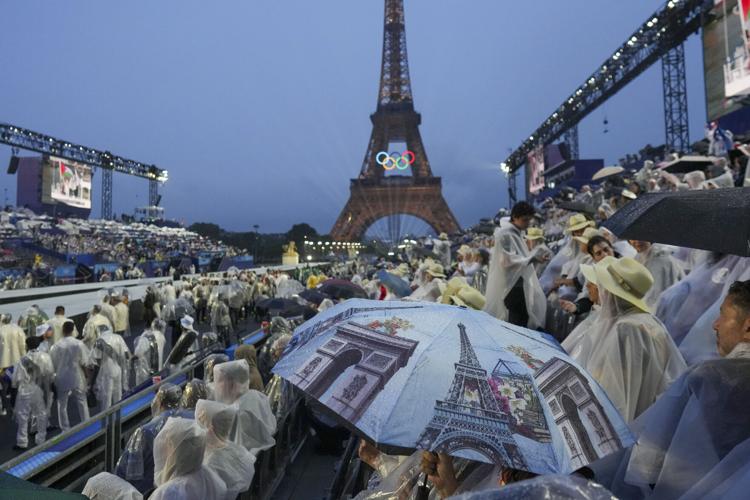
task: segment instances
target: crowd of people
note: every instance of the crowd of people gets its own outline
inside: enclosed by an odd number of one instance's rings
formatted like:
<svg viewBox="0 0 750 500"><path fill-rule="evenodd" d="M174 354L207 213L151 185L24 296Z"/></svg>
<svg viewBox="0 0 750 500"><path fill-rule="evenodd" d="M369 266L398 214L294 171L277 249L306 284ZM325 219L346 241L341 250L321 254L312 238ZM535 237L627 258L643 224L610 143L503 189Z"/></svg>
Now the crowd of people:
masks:
<svg viewBox="0 0 750 500"><path fill-rule="evenodd" d="M733 172L722 165L708 174L691 172L682 176L671 175L648 164L633 176L619 171L600 184L567 191L536 206L519 201L499 223L492 237L469 232L450 239L447 234L406 249L399 263L385 267L411 285L411 294L402 298L390 284L357 276L373 298L432 301L474 308L516 325L550 333L562 343L562 348L598 382L636 436L636 445L597 462L567 478L553 476L536 478L533 484L542 489L547 481L559 488L561 481L574 490L580 480L594 480L619 498L740 498L750 479L747 420L750 408L746 395L750 388L750 269L748 258L649 242L619 239L600 224L644 192L663 190L712 189L732 186ZM467 462L441 453L418 452L411 456L388 456L363 439L359 457L376 471L369 488L356 498L410 498L417 494L419 474L427 474L432 499L501 486L535 476L527 472L504 468L483 471L484 477L462 474ZM574 199L593 209L587 214L559 208Z"/></svg>
<svg viewBox="0 0 750 500"><path fill-rule="evenodd" d="M36 254L28 248L4 243L0 257L0 264L3 268L11 270L3 280L0 290L22 289L46 285L46 281L34 278L34 272L50 268L57 263L53 255L61 256L73 262L72 258L82 255L93 255L97 262L119 264L116 269L99 271L95 281L105 281L141 278L145 276L141 265L150 261L162 261L177 257L197 259L199 255L218 255L226 258L243 254L239 249L212 240L180 227L165 227L136 222L129 223L103 220L88 220L69 218L54 218L44 215L37 215L26 209L13 210L0 212L0 229L3 240L11 241L25 241L42 250L49 250L51 254ZM159 268L157 272L166 276L166 269Z"/></svg>
<svg viewBox="0 0 750 500"><path fill-rule="evenodd" d="M616 211L648 191L722 188L733 172L714 169L708 180L695 172L676 177L647 164L632 176L618 171L599 184L566 191L535 206L521 201L497 218L493 235L472 231L417 240L390 258L365 259L334 265L324 274L311 268L294 274L271 272L264 275L233 270L223 278L193 277L149 287L143 301L145 332L132 338L126 296L113 291L93 306L80 335L61 307L50 320L39 310L28 312L15 323L5 314L0 329L0 359L4 369L3 404L10 408L8 395L14 391L18 448L29 447L28 428L35 428L37 444L44 440L52 403L56 400L59 427L69 429L68 400L72 399L82 420L89 417L88 393L95 395L97 412L112 406L130 389L148 381L167 365L167 345L235 344L244 319L264 319L267 298L289 299L305 320L347 298L313 292L330 277L347 279L369 299L438 302L482 311L508 323L552 334L561 344L561 348L596 380L636 436L636 444L565 476L539 476L502 465L481 468L443 453L418 451L410 456L387 455L362 438L357 456L372 469L372 476L357 498L414 498L428 491L431 499L489 489L521 487L547 491L588 491L625 498L703 498L718 493L737 496L748 483L750 391L750 268L746 257L619 238L602 225ZM294 389L270 371L292 338L293 324L278 316L266 327L271 335L259 354L249 344L238 347L232 360L222 353L208 357L202 380L192 380L184 389L163 383L152 405L153 419L135 432L112 474L103 473L91 479L86 492L108 491L115 499L128 490L156 498L231 498L250 487L256 454L274 444L276 420ZM317 413L313 404L309 417L319 439L338 441L349 432ZM590 209L576 213L564 208L570 200ZM197 333L199 323L213 333Z"/></svg>

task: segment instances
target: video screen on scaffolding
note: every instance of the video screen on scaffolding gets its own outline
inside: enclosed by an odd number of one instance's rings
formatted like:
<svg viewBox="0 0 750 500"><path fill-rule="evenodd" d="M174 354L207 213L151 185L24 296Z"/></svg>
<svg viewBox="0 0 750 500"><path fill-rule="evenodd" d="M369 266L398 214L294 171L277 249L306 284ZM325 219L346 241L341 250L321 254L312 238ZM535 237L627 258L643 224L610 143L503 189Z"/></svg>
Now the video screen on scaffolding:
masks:
<svg viewBox="0 0 750 500"><path fill-rule="evenodd" d="M43 183L43 203L60 203L75 207L89 209L91 208L92 169L88 165L48 155L44 160L42 177Z"/></svg>

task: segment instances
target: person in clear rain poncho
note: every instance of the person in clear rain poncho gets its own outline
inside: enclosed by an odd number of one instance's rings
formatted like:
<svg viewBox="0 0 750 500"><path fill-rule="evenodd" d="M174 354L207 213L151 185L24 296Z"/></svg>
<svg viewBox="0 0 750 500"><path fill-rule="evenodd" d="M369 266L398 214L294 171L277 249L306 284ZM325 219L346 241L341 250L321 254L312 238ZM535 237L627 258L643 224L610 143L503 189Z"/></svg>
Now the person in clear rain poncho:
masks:
<svg viewBox="0 0 750 500"><path fill-rule="evenodd" d="M123 338L119 335L114 333L107 327L103 326L91 352L92 358L99 368L93 387L99 406L99 412L104 411L122 399L123 390L128 390L128 368L130 356L130 352Z"/></svg>
<svg viewBox="0 0 750 500"><path fill-rule="evenodd" d="M451 263L451 244L447 234L445 233L440 233L439 238L433 240L433 251L437 256L440 262L444 268L450 267Z"/></svg>
<svg viewBox="0 0 750 500"><path fill-rule="evenodd" d="M11 369L21 358L26 352L26 336L23 330L18 326L12 323L12 315L3 313L0 317L0 384L2 384L0 399L0 415L4 415L8 412L4 409L8 406L9 393L5 375L6 370Z"/></svg>
<svg viewBox="0 0 750 500"><path fill-rule="evenodd" d="M229 438L237 413L237 408L214 401L200 400L196 407L196 420L207 432L206 447L203 464L222 478L227 488L226 500L234 500L238 494L245 491L250 487L254 474L255 456L242 446L232 442Z"/></svg>
<svg viewBox="0 0 750 500"><path fill-rule="evenodd" d="M221 478L212 470L203 464L203 460L206 447L206 433L194 420L170 417L154 441L154 458L155 468L154 481L157 488L151 496L151 500L220 500L226 498L227 488Z"/></svg>
<svg viewBox="0 0 750 500"><path fill-rule="evenodd" d="M208 355L204 362L204 372L203 377L208 389L209 399L215 400L216 398L215 394L214 371L214 367L219 364L224 363L229 361L229 358L226 354L220 353Z"/></svg>
<svg viewBox="0 0 750 500"><path fill-rule="evenodd" d="M218 401L227 404L232 404L238 408L237 418L230 437L232 441L243 446L251 452L255 454L262 450L272 447L275 443L273 436L276 431L276 419L271 409L267 395L258 391L249 389L249 366L245 360L239 360L220 364L214 367L215 396Z"/></svg>
<svg viewBox="0 0 750 500"><path fill-rule="evenodd" d="M738 256L715 254L706 259L683 279L666 290L661 295L656 310L656 315L664 324L677 345L680 345L690 329L707 309L720 298L724 290L726 282L732 270L743 258Z"/></svg>
<svg viewBox="0 0 750 500"><path fill-rule="evenodd" d="M61 429L66 430L70 428L68 413L68 399L72 397L78 409L78 414L82 421L88 420L89 416L86 394L87 386L84 368L90 365L90 351L82 341L73 337L75 326L71 320L63 324L63 338L52 346L50 353L55 369L55 384L57 399L58 418Z"/></svg>
<svg viewBox="0 0 750 500"><path fill-rule="evenodd" d="M598 477L620 498L650 498L662 500L681 498L747 498L747 488L750 483L750 428L747 424L750 413L750 280L731 284L713 325L720 358L699 363L689 369L643 414L630 426L638 439L631 449L599 461L593 467Z"/></svg>
<svg viewBox="0 0 750 500"><path fill-rule="evenodd" d="M15 449L25 449L29 446L28 431L32 418L36 417L36 445L41 444L45 441L49 416L48 408L53 396L51 389L54 373L54 367L50 355L40 350L31 350L22 357L15 365L11 385L17 389L17 393L14 412L15 418L18 425ZM44 324L37 327L44 333L50 329L49 325Z"/></svg>
<svg viewBox="0 0 750 500"><path fill-rule="evenodd" d="M86 483L81 493L91 500L142 500L143 496L139 491L126 481L115 475L107 472L102 472L90 478Z"/></svg>
<svg viewBox="0 0 750 500"><path fill-rule="evenodd" d="M602 387L627 422L631 421L651 405L654 401L687 367L675 344L660 321L652 315L644 299L654 281L645 266L630 258L622 258L614 261L604 260L594 266L601 305L601 310L598 317L583 339L592 347L577 352L573 348L572 357L587 370Z"/></svg>
<svg viewBox="0 0 750 500"><path fill-rule="evenodd" d="M547 303L533 264L546 258L543 252L543 247L537 247L530 253L523 237L523 231L527 229L535 213L533 207L525 202L518 202L512 209L510 223L495 230L494 236L495 242L492 253L486 291L486 303L484 311L499 319L524 327L535 328L544 327Z"/></svg>
<svg viewBox="0 0 750 500"><path fill-rule="evenodd" d="M195 410L197 404L199 400L210 399L210 393L207 385L203 380L197 379L193 379L185 385L180 402L180 408L186 410Z"/></svg>
<svg viewBox="0 0 750 500"><path fill-rule="evenodd" d="M630 243L638 252L635 259L646 267L649 270L655 282L644 299L651 308L656 306L662 293L674 284L680 281L685 275L680 263L672 255L669 250L660 245L655 245L648 242L631 240Z"/></svg>
<svg viewBox="0 0 750 500"><path fill-rule="evenodd" d="M713 323L719 315L723 299L732 283L736 281L743 281L750 280L750 258L742 257L729 272L725 280L721 294L714 303L709 306L690 328L679 347L687 363L691 366L702 361L720 358L716 344Z"/></svg>
<svg viewBox="0 0 750 500"><path fill-rule="evenodd" d="M101 305L93 305L93 307L83 328L83 333L82 340L89 349L93 348L95 342L99 336L100 329L102 326L113 330L113 326L107 317L103 315Z"/></svg>
<svg viewBox="0 0 750 500"><path fill-rule="evenodd" d="M135 383L140 384L147 380L158 372L163 368L164 360L164 351L166 340L164 333L166 330L166 323L162 320L157 318L153 320L149 329L145 331L135 340L133 356L133 365L135 372Z"/></svg>
<svg viewBox="0 0 750 500"><path fill-rule="evenodd" d="M145 494L154 488L154 456L153 451L154 441L169 417L176 416L184 418L193 418L195 412L178 408L183 394L181 388L170 383L163 383L159 388L151 404L152 419L133 433L117 463L115 473L120 477L126 480L142 493Z"/></svg>

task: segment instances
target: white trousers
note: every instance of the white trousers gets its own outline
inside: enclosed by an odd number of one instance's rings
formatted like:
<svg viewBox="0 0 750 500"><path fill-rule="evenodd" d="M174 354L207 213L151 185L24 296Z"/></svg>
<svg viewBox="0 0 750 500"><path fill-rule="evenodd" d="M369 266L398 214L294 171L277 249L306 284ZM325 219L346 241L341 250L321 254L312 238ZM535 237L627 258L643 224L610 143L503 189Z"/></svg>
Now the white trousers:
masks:
<svg viewBox="0 0 750 500"><path fill-rule="evenodd" d="M36 425L37 429L36 440L37 445L42 444L46 439L46 435L48 423L48 415L43 398L43 394L40 388L36 387L33 394L27 395L19 395L16 400L15 412L15 416L18 426L16 438L16 446L27 448L29 444L28 437L29 422L32 416L36 417Z"/></svg>
<svg viewBox="0 0 750 500"><path fill-rule="evenodd" d="M86 393L84 389L74 389L65 392L59 391L57 404L59 425L62 430L66 430L70 429L70 425L68 415L68 399L72 397L73 400L77 406L78 412L81 418L81 422L89 419L89 412L87 404Z"/></svg>

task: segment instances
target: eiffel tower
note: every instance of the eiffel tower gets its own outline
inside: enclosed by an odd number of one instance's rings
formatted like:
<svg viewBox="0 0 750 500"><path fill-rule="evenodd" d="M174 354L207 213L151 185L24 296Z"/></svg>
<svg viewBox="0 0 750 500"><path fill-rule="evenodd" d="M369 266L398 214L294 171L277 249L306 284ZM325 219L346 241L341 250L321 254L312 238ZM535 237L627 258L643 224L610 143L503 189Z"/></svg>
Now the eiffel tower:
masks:
<svg viewBox="0 0 750 500"><path fill-rule="evenodd" d="M379 219L404 214L412 215L425 221L437 232L453 233L459 230L459 225L442 195L441 178L433 176L419 131L421 116L414 108L407 56L403 0L385 0L385 23L379 95L376 112L370 116L373 126L372 132L359 177L350 181L350 198L339 216L330 233L333 239L343 241L356 241L362 238L367 228ZM411 165L411 176L393 175L386 176L384 167L377 161L378 153L383 152L390 154L389 147L390 142L405 142L407 150L414 154L414 161Z"/></svg>
<svg viewBox="0 0 750 500"><path fill-rule="evenodd" d="M460 359L455 365L455 373L453 382L445 400L436 402L432 419L419 437L416 448L449 453L464 449L470 449L483 455L494 463L514 468L522 469L526 466L525 461L518 449L510 428L511 424L509 415L502 410L490 387L486 371L480 364L469 340L464 324L458 324L460 335Z"/></svg>

